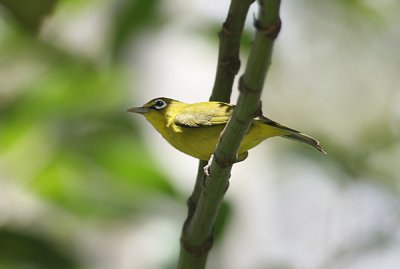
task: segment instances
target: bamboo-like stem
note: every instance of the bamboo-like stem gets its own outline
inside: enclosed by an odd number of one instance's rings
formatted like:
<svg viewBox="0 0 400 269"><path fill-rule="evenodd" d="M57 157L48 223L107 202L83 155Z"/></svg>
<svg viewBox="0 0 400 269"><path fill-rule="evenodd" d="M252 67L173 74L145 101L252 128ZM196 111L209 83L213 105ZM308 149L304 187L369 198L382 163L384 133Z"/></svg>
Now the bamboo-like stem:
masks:
<svg viewBox="0 0 400 269"><path fill-rule="evenodd" d="M226 21L224 22L218 35L220 40L219 51L216 75L210 101L217 101L230 102L230 98L235 77L239 71L240 65L240 60L239 55L241 38L247 14L250 6L255 0L232 0L229 9ZM196 181L192 195L187 199L188 213L182 232L182 238L185 238L186 228L192 218L198 202L202 189L202 185L205 179L203 168L208 162L203 161L199 161L198 170ZM189 262L191 254L187 252L183 244L182 244L179 264L180 264L179 268L187 268L182 265L183 261ZM207 256L207 252L197 258L197 264L202 264L202 260L206 260Z"/></svg>
<svg viewBox="0 0 400 269"><path fill-rule="evenodd" d="M235 77L240 69L240 60L239 55L241 38L247 14L251 4L256 0L232 0L229 9L227 17L218 35L220 40L217 68L213 89L210 97L210 101L230 102L230 98ZM198 170L195 186L192 194L188 200L189 211L186 223L191 216L191 212L196 207L204 179L203 167L208 163L204 161L199 161Z"/></svg>
<svg viewBox="0 0 400 269"><path fill-rule="evenodd" d="M232 0L231 2L226 20L223 24L218 36L220 40L217 70L212 93L210 97L210 101L219 101L229 103L235 77L239 71L241 63L239 57L240 47L240 43L243 30L248 11L250 6L255 0Z"/></svg>
<svg viewBox="0 0 400 269"><path fill-rule="evenodd" d="M188 201L189 213L182 232L180 257L179 258L178 269L205 269L208 251L212 248L214 223L225 193L229 185L230 172L236 157L239 146L253 119L260 111L260 98L266 74L271 61L272 50L274 41L280 30L281 22L279 16L280 0L259 0L259 13L255 25L257 32L250 53L244 74L240 80L239 87L240 93L236 108L221 137L210 166L210 176L203 179L201 171L201 162L199 166L198 181L192 196ZM216 94L219 98L226 98L227 92ZM233 81L235 74L228 79L218 78L224 81ZM222 86L225 92L229 90ZM214 90L218 90L216 84ZM221 41L220 49L223 46ZM222 57L220 52L219 60Z"/></svg>

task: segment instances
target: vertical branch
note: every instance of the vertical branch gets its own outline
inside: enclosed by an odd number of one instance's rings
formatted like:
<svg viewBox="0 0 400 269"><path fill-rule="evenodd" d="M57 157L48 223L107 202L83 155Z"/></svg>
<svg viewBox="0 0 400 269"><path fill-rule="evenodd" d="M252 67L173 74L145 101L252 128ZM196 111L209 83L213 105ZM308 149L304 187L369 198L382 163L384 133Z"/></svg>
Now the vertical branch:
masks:
<svg viewBox="0 0 400 269"><path fill-rule="evenodd" d="M220 40L216 75L210 101L220 101L229 103L235 77L240 69L240 60L239 55L241 38L248 11L251 4L256 0L232 0L229 9L227 17L218 35ZM182 231L184 235L186 225L192 217L195 209L197 205L205 178L203 171L203 167L208 163L204 161L199 161L198 169L195 186L191 196L187 199L188 210L188 214Z"/></svg>
<svg viewBox="0 0 400 269"><path fill-rule="evenodd" d="M226 21L223 24L218 36L220 40L217 70L212 93L210 97L210 101L220 101L229 103L234 79L239 71L241 63L239 58L240 44L242 34L245 22L250 5L255 1L253 0L232 0L229 9Z"/></svg>
<svg viewBox="0 0 400 269"><path fill-rule="evenodd" d="M253 119L259 112L261 94L266 74L271 61L272 50L274 41L280 31L281 23L279 16L280 0L259 0L259 13L255 25L257 32L250 53L244 74L240 80L239 87L240 93L236 108L221 137L210 166L210 176L202 180L200 168L195 190L188 203L189 207L189 213L182 232L180 257L179 258L178 269L204 269L208 253L212 246L213 238L213 226L225 193L229 185L230 172L236 157L239 146ZM223 85L222 81L233 83L234 76L237 72L234 61L228 61L229 65L233 66L233 69L226 68L220 51L217 74L221 74L221 78L217 78L211 98L226 98L230 96L230 89ZM218 93L218 88L226 92ZM222 39L220 48L224 47Z"/></svg>

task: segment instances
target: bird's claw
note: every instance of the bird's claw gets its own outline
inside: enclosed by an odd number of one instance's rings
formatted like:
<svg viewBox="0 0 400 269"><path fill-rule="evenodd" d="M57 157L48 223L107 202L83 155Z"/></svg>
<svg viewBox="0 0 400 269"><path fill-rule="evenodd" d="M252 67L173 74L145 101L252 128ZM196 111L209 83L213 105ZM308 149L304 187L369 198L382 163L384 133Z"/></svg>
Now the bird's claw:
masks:
<svg viewBox="0 0 400 269"><path fill-rule="evenodd" d="M211 156L207 164L207 165L204 166L203 170L205 175L208 177L210 176L210 169L212 161L213 161L214 155L211 155Z"/></svg>

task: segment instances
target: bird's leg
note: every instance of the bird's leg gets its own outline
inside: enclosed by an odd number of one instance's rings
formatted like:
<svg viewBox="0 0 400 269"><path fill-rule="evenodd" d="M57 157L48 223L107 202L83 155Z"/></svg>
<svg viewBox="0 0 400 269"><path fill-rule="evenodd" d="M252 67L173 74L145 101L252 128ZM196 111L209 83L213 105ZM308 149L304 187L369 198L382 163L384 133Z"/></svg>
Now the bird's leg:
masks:
<svg viewBox="0 0 400 269"><path fill-rule="evenodd" d="M210 170L211 164L214 158L214 154L212 154L207 164L208 165L205 165L203 169L204 173L207 177L210 176Z"/></svg>
<svg viewBox="0 0 400 269"><path fill-rule="evenodd" d="M204 173L207 177L210 176L210 170L211 164L214 158L214 154L212 154L207 164L208 165L205 165L203 169ZM236 161L235 159L234 163L240 162L244 160L248 157L248 151L246 151L237 155Z"/></svg>

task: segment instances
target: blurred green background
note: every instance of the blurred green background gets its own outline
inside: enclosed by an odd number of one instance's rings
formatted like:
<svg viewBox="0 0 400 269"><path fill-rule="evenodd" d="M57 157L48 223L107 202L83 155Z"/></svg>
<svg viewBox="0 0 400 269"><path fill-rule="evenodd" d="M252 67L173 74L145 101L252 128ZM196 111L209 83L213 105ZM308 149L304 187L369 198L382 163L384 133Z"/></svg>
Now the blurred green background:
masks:
<svg viewBox="0 0 400 269"><path fill-rule="evenodd" d="M186 214L185 200L194 182L197 161L172 149L139 116L126 113L127 108L140 105L157 96L166 96L190 102L208 99L214 77L218 44L217 32L226 15L229 1L158 1L154 0L76 1L54 0L26 1L0 0L0 268L12 269L39 268L110 268L121 269L174 268L178 253L180 229ZM250 153L250 159L234 167L231 183L218 225L216 246L210 257L210 268L373 268L388 269L400 267L400 141L399 136L400 108L400 61L399 2L394 0L308 1L284 1L282 8L283 29L276 45L273 62L263 97L264 113L278 121L317 137L330 154L326 157L300 145L276 138ZM244 34L242 59L243 67L253 32L251 18L253 7Z"/></svg>

